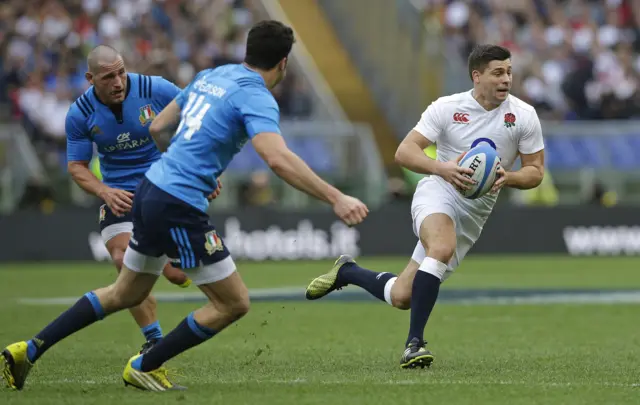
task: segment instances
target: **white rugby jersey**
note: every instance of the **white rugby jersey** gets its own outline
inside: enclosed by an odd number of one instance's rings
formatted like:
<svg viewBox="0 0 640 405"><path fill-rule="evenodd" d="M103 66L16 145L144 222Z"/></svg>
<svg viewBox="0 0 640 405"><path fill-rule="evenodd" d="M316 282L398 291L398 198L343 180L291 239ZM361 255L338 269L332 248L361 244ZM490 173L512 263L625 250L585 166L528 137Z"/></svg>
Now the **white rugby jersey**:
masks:
<svg viewBox="0 0 640 405"><path fill-rule="evenodd" d="M487 142L495 148L501 159L501 165L507 171L511 169L519 153L530 154L543 150L544 145L540 122L535 109L530 105L511 95L498 107L491 111L486 110L473 98L473 90L465 92L439 98L426 109L414 129L436 145L437 149L437 160L442 161L454 160L461 154L483 141ZM460 198L478 208L492 208L497 196L490 193L476 200L466 200L448 183L438 176L434 176L437 180L450 186Z"/></svg>

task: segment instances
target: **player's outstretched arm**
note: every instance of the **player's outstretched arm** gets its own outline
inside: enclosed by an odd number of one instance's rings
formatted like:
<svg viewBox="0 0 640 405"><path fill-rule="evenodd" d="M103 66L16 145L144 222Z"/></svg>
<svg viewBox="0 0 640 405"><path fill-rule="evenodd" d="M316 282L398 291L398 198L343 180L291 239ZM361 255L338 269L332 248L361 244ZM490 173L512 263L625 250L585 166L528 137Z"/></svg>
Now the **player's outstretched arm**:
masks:
<svg viewBox="0 0 640 405"><path fill-rule="evenodd" d="M149 130L151 136L159 150L163 152L167 149L170 143L171 136L173 135L171 129L174 129L178 122L179 122L181 109L177 102L173 100L158 114L151 124Z"/></svg>
<svg viewBox="0 0 640 405"><path fill-rule="evenodd" d="M361 222L368 213L368 209L364 203L343 193L323 180L309 168L305 162L288 148L282 136L276 133L263 132L255 135L252 139L252 143L255 149L273 171L277 175L294 187L320 200L332 205L337 215L348 225L354 225Z"/></svg>

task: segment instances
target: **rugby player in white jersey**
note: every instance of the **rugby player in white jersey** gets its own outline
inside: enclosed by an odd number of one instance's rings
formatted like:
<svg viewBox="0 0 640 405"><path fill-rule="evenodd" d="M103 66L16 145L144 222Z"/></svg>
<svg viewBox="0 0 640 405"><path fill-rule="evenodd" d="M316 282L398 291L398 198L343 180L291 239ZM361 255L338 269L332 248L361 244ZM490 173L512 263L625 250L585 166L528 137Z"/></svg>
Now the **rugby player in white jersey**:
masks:
<svg viewBox="0 0 640 405"><path fill-rule="evenodd" d="M313 280L306 290L306 299L315 300L350 284L359 286L378 298L399 309L411 309L409 333L401 359L401 368L425 367L432 363L434 355L425 348L424 329L437 299L440 284L450 276L477 240L502 188L532 189L540 185L544 174L544 146L540 123L535 110L532 106L509 94L512 82L511 54L509 50L496 45L481 45L474 49L468 59L468 70L474 88L465 92L439 98L428 107L417 124L400 144L396 153L396 162L409 170L427 175L417 186L411 208L414 232L419 239L408 265L399 276L391 273L379 273L359 267L351 256L343 255L339 257L331 271ZM501 161L497 179L490 193L474 200L464 198L457 189L469 187L471 170L460 168L458 164L465 152L482 142L486 142L496 149ZM434 142L437 148L437 160L430 159L422 151ZM521 169L510 171L518 156L521 160Z"/></svg>

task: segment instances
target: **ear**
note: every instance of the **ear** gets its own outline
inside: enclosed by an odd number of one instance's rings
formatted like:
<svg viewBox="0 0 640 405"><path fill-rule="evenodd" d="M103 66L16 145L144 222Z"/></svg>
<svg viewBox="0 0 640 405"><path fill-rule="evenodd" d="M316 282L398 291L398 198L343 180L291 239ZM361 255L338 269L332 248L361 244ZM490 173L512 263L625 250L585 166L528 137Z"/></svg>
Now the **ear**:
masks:
<svg viewBox="0 0 640 405"><path fill-rule="evenodd" d="M284 71L286 69L288 62L288 57L284 57L286 58L283 58L279 65L279 69L280 71Z"/></svg>
<svg viewBox="0 0 640 405"><path fill-rule="evenodd" d="M93 80L93 74L89 72L86 72L85 75L86 80L92 85L94 85Z"/></svg>
<svg viewBox="0 0 640 405"><path fill-rule="evenodd" d="M472 73L473 82L474 84L478 84L479 82L480 72L476 70L473 70Z"/></svg>

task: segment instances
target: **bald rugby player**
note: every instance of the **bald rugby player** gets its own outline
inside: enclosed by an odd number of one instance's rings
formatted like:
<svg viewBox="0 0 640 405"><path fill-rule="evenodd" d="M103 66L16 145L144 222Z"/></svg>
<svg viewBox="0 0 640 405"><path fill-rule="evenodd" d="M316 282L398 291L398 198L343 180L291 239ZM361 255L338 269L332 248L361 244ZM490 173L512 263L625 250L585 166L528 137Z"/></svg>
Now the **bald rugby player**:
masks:
<svg viewBox="0 0 640 405"><path fill-rule="evenodd" d="M137 74L127 72L122 56L114 48L104 45L99 45L91 51L87 58L88 70L86 78L92 86L72 104L67 114L66 123L68 170L74 181L84 190L99 197L105 203L100 207L99 224L102 238L116 268L120 271L124 254L129 242L133 227L131 215L133 192L147 170L161 155L149 133L149 127L156 114L164 109L180 92L179 88L162 77ZM149 350L162 336L162 330L156 316L156 299L150 295L144 302L129 310L146 339L141 352ZM172 283L187 288L192 282L182 271L168 263L163 272L164 276ZM94 143L98 151L102 181L98 180L90 169L89 164L93 156ZM214 198L217 194L216 190L209 198Z"/></svg>

